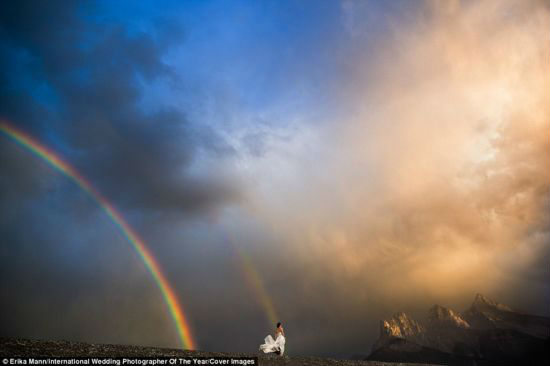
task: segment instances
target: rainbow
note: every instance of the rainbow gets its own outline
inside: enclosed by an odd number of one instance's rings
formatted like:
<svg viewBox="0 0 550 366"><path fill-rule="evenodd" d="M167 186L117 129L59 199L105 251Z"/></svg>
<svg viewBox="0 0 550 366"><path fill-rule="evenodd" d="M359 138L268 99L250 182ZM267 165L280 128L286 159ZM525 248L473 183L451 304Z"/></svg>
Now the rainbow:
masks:
<svg viewBox="0 0 550 366"><path fill-rule="evenodd" d="M254 291L259 302L263 308L271 325L275 325L279 320L273 302L266 289L264 284L249 255L242 249L236 246L234 246L241 262L242 268L247 281Z"/></svg>
<svg viewBox="0 0 550 366"><path fill-rule="evenodd" d="M0 121L0 131L28 150L71 179L88 194L93 198L127 239L149 271L162 294L164 300L174 321L182 347L186 349L196 349L196 344L193 339L190 328L178 299L166 278L162 272L159 265L143 241L124 219L111 203L97 190L74 168L62 159L51 150L44 146L27 134L4 121Z"/></svg>

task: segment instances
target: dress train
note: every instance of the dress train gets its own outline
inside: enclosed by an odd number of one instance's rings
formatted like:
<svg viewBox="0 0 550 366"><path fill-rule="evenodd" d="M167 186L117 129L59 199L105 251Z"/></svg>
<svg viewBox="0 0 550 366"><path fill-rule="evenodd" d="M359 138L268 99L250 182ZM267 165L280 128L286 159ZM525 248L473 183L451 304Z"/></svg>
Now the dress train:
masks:
<svg viewBox="0 0 550 366"><path fill-rule="evenodd" d="M265 353L276 353L280 355L284 355L285 343L286 341L284 336L280 333L279 333L275 341L272 336L268 335L264 340L264 344L260 345L259 349Z"/></svg>

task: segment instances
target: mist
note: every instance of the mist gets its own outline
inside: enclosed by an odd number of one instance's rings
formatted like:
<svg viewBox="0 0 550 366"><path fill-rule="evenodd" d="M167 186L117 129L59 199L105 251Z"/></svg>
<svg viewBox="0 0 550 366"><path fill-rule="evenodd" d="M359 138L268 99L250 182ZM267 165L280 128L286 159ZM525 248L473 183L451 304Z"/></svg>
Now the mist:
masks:
<svg viewBox="0 0 550 366"><path fill-rule="evenodd" d="M338 119L304 127L289 142L276 144L251 170L254 181L249 213L263 223L277 244L265 249L256 244L255 253L273 292L276 305L293 315L294 329L305 344L318 344L320 333L330 347L341 333L355 334L356 339L377 337L377 321L402 309L423 316L429 306L436 303L461 311L468 307L477 291L526 311L548 316L549 297L549 215L548 130L550 113L548 79L548 8L539 3L519 4L496 2L444 4L430 1L423 10L421 20L393 29L377 42L376 53L353 61L354 81L342 86L341 97L348 108Z"/></svg>

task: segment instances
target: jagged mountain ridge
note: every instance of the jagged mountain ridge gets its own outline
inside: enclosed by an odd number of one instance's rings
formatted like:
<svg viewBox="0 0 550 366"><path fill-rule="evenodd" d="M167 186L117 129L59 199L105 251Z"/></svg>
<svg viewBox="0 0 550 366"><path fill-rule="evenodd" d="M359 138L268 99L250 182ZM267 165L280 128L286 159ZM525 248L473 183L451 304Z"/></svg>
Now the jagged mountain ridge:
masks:
<svg viewBox="0 0 550 366"><path fill-rule="evenodd" d="M487 298L480 294L477 294L475 299L470 308L465 311L462 316L475 329L485 329L489 328L506 329L512 329L537 337L546 338L550 336L550 318L532 315L514 311L510 307Z"/></svg>
<svg viewBox="0 0 550 366"><path fill-rule="evenodd" d="M461 360L507 360L529 356L528 353L537 353L548 341L550 334L550 318L525 314L512 310L509 306L499 303L477 293L471 306L462 313L437 305L431 306L425 319L418 321L402 312L396 313L391 319L380 321L380 337L373 345L371 354L367 359L383 361L406 361L406 357L419 361L424 357L425 361L432 362L440 361L444 363Z"/></svg>
<svg viewBox="0 0 550 366"><path fill-rule="evenodd" d="M435 305L429 310L428 317L428 327L437 327L446 326L464 328L470 328L470 324L465 320L461 316L461 315L456 313L452 310L439 305Z"/></svg>

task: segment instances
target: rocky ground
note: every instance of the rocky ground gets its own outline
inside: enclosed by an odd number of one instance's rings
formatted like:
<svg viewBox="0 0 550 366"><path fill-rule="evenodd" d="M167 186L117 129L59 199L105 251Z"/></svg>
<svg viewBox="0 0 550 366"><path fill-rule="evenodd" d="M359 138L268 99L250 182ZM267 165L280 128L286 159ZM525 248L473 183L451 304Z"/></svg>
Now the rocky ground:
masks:
<svg viewBox="0 0 550 366"><path fill-rule="evenodd" d="M259 365L305 365L370 366L389 366L406 365L410 366L419 364L350 360L344 360L314 357L296 356L291 357L257 354L211 352L199 351L190 351L164 348L123 345L93 344L63 341L48 341L5 338L0 338L0 358L13 357L106 357L219 357L259 357Z"/></svg>

